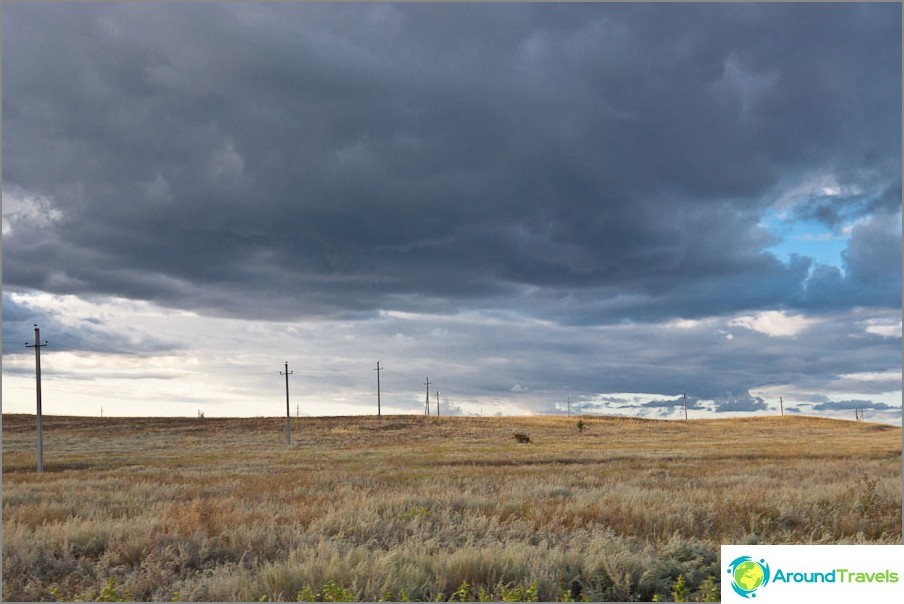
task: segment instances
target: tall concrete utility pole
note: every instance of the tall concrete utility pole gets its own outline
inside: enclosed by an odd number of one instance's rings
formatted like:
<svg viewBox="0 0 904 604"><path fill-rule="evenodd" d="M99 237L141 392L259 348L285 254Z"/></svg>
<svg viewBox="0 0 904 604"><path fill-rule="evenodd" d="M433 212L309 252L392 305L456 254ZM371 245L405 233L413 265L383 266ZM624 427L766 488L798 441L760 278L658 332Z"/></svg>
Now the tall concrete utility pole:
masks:
<svg viewBox="0 0 904 604"><path fill-rule="evenodd" d="M684 398L684 410L685 420L687 421L688 418L687 413L687 398L686 393L683 394Z"/></svg>
<svg viewBox="0 0 904 604"><path fill-rule="evenodd" d="M436 414L438 418L440 415L440 395L439 391L436 391L435 396L436 394Z"/></svg>
<svg viewBox="0 0 904 604"><path fill-rule="evenodd" d="M40 329L36 323L34 326L34 344L30 345L26 343L26 348L35 348L36 376L36 401L37 405L36 409L37 425L37 472L42 473L44 468L43 459L42 408L41 383L40 349L48 344L46 340L42 344L40 341Z"/></svg>
<svg viewBox="0 0 904 604"><path fill-rule="evenodd" d="M426 388L425 411L425 415L430 416L429 393L429 389L430 381L428 376L426 379Z"/></svg>
<svg viewBox="0 0 904 604"><path fill-rule="evenodd" d="M286 430L287 436L287 444L291 446L291 434L290 417L289 394L289 383L288 376L293 373L288 370L288 365L286 360L285 365L285 373L281 372L280 371L280 375L285 375L286 392L287 418Z"/></svg>

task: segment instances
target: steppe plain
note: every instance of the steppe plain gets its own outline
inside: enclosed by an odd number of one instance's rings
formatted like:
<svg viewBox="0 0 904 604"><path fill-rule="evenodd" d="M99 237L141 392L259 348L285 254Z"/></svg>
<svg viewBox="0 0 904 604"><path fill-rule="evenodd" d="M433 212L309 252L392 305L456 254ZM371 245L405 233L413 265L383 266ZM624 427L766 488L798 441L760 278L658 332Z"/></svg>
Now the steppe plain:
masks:
<svg viewBox="0 0 904 604"><path fill-rule="evenodd" d="M286 446L285 418L102 418L44 417L45 473L35 474L35 417L3 415L2 500L3 600L262 601L291 600L442 601L509 600L714 600L719 596L719 546L723 543L902 543L901 429L894 426L798 416L679 421L663 421L608 417L572 417L434 417L412 416L292 418L293 445ZM516 442L513 432L529 435L530 443Z"/></svg>

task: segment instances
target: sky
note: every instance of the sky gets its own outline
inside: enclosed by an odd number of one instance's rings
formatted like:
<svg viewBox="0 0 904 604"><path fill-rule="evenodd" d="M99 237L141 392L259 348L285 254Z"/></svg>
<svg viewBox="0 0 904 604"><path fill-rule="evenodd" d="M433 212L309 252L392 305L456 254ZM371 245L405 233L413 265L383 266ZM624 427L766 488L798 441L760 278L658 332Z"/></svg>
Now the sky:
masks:
<svg viewBox="0 0 904 604"><path fill-rule="evenodd" d="M286 363L292 415L375 414L378 359L383 413L423 413L427 377L448 415L580 413L676 419L699 418L792 413L849 419L862 408L868 421L902 422L901 4L107 4L4 4L2 14L2 411L35 413L33 323L41 327L44 414L275 416L286 413Z"/></svg>

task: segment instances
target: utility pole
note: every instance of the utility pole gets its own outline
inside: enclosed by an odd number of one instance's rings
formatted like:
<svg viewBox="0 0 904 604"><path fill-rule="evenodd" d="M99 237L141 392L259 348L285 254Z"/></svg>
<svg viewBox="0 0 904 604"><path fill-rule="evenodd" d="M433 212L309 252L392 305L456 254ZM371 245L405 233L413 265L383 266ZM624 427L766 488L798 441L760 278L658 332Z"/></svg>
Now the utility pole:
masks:
<svg viewBox="0 0 904 604"><path fill-rule="evenodd" d="M380 361L376 361L376 368L373 370L377 372L377 383L378 405L378 420L381 420L381 403L380 380L380 371L384 370L380 366Z"/></svg>
<svg viewBox="0 0 904 604"><path fill-rule="evenodd" d="M436 394L436 407L437 411L436 412L437 417L441 416L440 415L440 395L439 391L436 391L435 396Z"/></svg>
<svg viewBox="0 0 904 604"><path fill-rule="evenodd" d="M429 416L430 414L429 401L429 389L430 381L428 376L426 379L426 388L425 411L425 415Z"/></svg>
<svg viewBox="0 0 904 604"><path fill-rule="evenodd" d="M36 409L37 427L37 472L42 473L44 468L43 459L42 408L41 385L40 348L48 345L46 339L43 344L40 341L40 331L38 325L34 323L34 345L25 344L26 348L35 348L36 376L36 401L37 405Z"/></svg>
<svg viewBox="0 0 904 604"><path fill-rule="evenodd" d="M780 403L781 415L783 418L783 399L780 395Z"/></svg>
<svg viewBox="0 0 904 604"><path fill-rule="evenodd" d="M685 420L686 422L688 418L687 411L687 396L685 392L684 394L684 410Z"/></svg>
<svg viewBox="0 0 904 604"><path fill-rule="evenodd" d="M297 404L296 407L296 418L299 418L300 416L300 405Z"/></svg>
<svg viewBox="0 0 904 604"><path fill-rule="evenodd" d="M567 413L570 418L571 415L571 404L570 395L567 400Z"/></svg>
<svg viewBox="0 0 904 604"><path fill-rule="evenodd" d="M285 373L281 372L280 371L280 375L285 375L286 391L287 419L286 429L287 437L287 444L291 446L291 435L290 418L289 395L289 383L288 376L293 373L288 370L288 365L286 360L285 365Z"/></svg>

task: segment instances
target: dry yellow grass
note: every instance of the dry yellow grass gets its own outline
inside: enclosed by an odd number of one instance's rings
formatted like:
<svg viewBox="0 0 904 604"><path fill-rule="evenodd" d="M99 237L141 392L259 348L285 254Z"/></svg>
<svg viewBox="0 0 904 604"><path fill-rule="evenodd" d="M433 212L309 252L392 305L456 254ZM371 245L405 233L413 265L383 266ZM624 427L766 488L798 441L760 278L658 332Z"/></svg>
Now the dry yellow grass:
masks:
<svg viewBox="0 0 904 604"><path fill-rule="evenodd" d="M579 434L574 417L463 418L359 417L293 419L293 447L285 446L285 419L45 418L45 474L34 474L34 416L3 416L3 597L8 600L127 598L142 600L425 599L649 599L656 595L668 599L679 574L699 596L710 574L719 580L718 546L722 543L901 543L901 429L890 426L799 417L678 422L585 417L586 430ZM532 444L516 444L512 431L529 433Z"/></svg>

